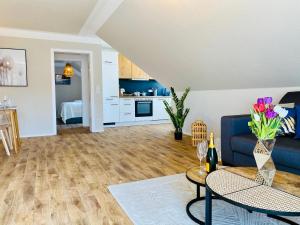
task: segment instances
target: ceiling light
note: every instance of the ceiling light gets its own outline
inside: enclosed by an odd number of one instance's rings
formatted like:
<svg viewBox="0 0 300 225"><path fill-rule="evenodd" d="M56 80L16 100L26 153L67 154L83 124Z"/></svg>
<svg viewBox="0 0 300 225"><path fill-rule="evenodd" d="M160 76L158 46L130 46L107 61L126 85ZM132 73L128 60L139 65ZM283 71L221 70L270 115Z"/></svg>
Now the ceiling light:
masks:
<svg viewBox="0 0 300 225"><path fill-rule="evenodd" d="M70 63L66 63L63 74L65 77L72 77L74 74L74 70L71 64Z"/></svg>

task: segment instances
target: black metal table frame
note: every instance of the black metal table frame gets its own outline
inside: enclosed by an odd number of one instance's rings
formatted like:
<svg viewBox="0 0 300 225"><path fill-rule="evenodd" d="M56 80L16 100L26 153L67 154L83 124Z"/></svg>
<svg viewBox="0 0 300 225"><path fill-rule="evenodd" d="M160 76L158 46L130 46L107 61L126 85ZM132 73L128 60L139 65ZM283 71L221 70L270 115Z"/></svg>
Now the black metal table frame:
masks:
<svg viewBox="0 0 300 225"><path fill-rule="evenodd" d="M205 200L205 196L201 197L200 192L200 186L205 187L205 184L202 184L195 181L191 179L186 175L186 178L192 183L196 185L196 198L189 201L187 205L186 206L186 212L190 219L194 221L196 223L201 225L205 225L205 222L200 220L193 215L190 211L190 208L194 203ZM216 199L214 198L216 197L212 196L213 199Z"/></svg>
<svg viewBox="0 0 300 225"><path fill-rule="evenodd" d="M212 199L216 198L222 200L231 204L245 209L250 212L257 212L267 214L268 217L284 222L291 225L299 225L299 224L281 216L300 216L300 211L299 213L289 212L281 212L270 210L266 210L248 206L241 203L236 202L216 193L207 185L205 186L206 190L205 201L206 202L205 207L205 223L202 222L201 224L210 225L212 225Z"/></svg>

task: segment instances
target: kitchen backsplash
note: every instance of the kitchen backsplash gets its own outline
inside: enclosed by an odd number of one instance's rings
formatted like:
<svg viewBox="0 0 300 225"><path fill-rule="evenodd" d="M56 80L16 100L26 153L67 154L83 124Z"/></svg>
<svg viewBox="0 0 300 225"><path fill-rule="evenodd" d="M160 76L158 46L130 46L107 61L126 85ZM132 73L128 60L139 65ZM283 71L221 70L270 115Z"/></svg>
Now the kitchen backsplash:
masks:
<svg viewBox="0 0 300 225"><path fill-rule="evenodd" d="M126 93L141 92L147 92L149 88L150 89L157 89L158 91L157 95L161 95L159 96L165 95L169 95L170 92L168 88L165 87L155 80L151 80L147 81L143 80L134 80L124 79L120 79L119 82L119 87L125 89Z"/></svg>

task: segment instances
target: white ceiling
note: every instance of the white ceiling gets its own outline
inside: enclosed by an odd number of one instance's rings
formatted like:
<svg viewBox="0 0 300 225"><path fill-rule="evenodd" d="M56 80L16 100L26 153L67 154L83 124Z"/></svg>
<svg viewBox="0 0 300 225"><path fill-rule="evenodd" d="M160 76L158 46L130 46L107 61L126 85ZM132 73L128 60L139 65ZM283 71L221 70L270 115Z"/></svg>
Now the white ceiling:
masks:
<svg viewBox="0 0 300 225"><path fill-rule="evenodd" d="M78 34L94 7L98 0L0 0L0 27L6 27L22 29L36 30L52 32L65 33Z"/></svg>
<svg viewBox="0 0 300 225"><path fill-rule="evenodd" d="M129 57L150 74L164 83L182 89L190 85L195 90L274 87L293 86L300 86L300 0L190 0L186 1L178 0L125 0L121 5L98 31L98 35L113 47Z"/></svg>

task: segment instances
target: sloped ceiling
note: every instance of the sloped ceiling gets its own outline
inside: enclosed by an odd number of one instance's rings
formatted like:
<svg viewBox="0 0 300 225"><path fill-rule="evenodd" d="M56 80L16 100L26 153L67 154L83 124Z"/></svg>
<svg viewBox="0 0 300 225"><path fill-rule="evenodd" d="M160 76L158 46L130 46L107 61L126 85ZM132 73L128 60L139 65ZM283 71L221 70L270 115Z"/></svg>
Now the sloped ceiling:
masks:
<svg viewBox="0 0 300 225"><path fill-rule="evenodd" d="M125 0L96 34L113 47L129 57L147 72L165 84L174 86L180 89L189 86L196 90L248 88L294 86L300 86L300 0L190 0L186 1L178 0Z"/></svg>
<svg viewBox="0 0 300 225"><path fill-rule="evenodd" d="M5 27L35 30L77 34L80 30L96 4L97 0L2 0L0 3L0 27Z"/></svg>

